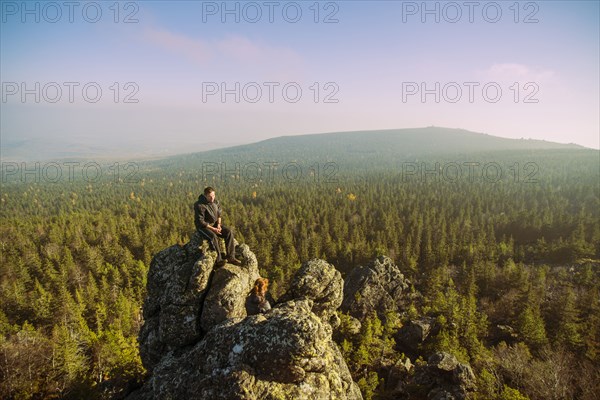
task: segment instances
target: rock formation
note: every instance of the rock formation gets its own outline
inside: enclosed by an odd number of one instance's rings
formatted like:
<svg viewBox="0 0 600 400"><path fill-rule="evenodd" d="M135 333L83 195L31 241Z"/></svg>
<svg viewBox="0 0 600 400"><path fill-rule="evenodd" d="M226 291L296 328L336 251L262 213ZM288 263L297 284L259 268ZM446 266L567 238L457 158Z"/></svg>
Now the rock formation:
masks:
<svg viewBox="0 0 600 400"><path fill-rule="evenodd" d="M389 257L379 257L366 267L355 268L348 276L345 285L340 272L324 260L314 259L304 263L292 279L288 290L270 310L263 314L249 315L246 306L247 297L256 279L260 277L257 259L248 246L236 244L236 257L242 261L241 267L229 264L215 269L216 256L198 234L194 234L188 244L169 247L157 254L152 261L148 275L147 294L143 309L145 322L139 334L140 356L149 374L142 388L130 394L128 400L174 399L363 399L336 344L332 339L332 333L340 324L338 308L349 314L344 320L344 331L351 335L359 334L361 323L369 314L376 313L383 321L387 312L392 311L403 314L409 302L417 296L409 292L410 284ZM428 357L428 363L417 361L415 366L406 355L388 365L380 364L378 373L386 377L385 392L400 397L409 396L417 387L431 399L463 399L476 388L474 376L470 366L458 362L454 356L446 353L434 353ZM414 359L421 354L421 344L438 329L433 317L422 317L406 323L395 335L399 348Z"/></svg>
<svg viewBox="0 0 600 400"><path fill-rule="evenodd" d="M334 329L341 323L336 311L342 303L344 282L339 271L323 260L315 259L308 262L304 263L293 279L290 289L281 297L280 302L284 302L296 298L306 298L314 300L313 312L319 316L324 322L328 322Z"/></svg>
<svg viewBox="0 0 600 400"><path fill-rule="evenodd" d="M333 266L322 260L314 260L304 263L293 279L290 288L273 308L265 314L247 316L245 305L246 298L259 274L256 258L246 245L236 246L236 257L243 261L241 266L227 265L214 269L215 253L202 246L200 235L194 234L190 242L183 246L172 246L157 254L152 261L148 276L148 293L143 309L145 321L139 336L141 359L150 374L143 387L130 395L130 399L362 399L361 393L352 378L337 346L332 339L332 326L339 323L336 312L342 301L343 281L340 274Z"/></svg>
<svg viewBox="0 0 600 400"><path fill-rule="evenodd" d="M410 398L414 396L437 400L466 399L469 393L477 389L473 372L469 365L459 363L455 356L447 353L439 352L428 354L423 351L422 346L430 338L439 334L441 328L433 316L421 316L412 320L407 320L394 336L398 353L403 355L391 364L387 364L385 359L381 359L377 364L372 366L381 377L385 377L384 391L391 398ZM389 257L381 256L367 266L356 268L350 272L346 278L341 311L350 315L345 320L346 335L357 335L361 324L369 315L375 314L384 322L388 312L395 312L407 319L406 311L410 303L420 301L420 293L409 291L411 284ZM417 360L423 356L428 362L418 361L413 365L411 360ZM349 339L338 331L338 340Z"/></svg>
<svg viewBox="0 0 600 400"><path fill-rule="evenodd" d="M418 361L416 366L412 364L409 358L402 358L390 369L386 379L386 394L393 398L412 398L417 393L421 393L416 398L426 398L432 400L464 400L468 398L470 393L477 390L475 375L469 365L460 363L453 355L443 352L436 352L429 357L427 362Z"/></svg>
<svg viewBox="0 0 600 400"><path fill-rule="evenodd" d="M376 312L380 319L385 320L385 314L390 311L401 313L410 300L408 290L411 284L404 276L389 257L381 256L376 259L368 266L363 266L353 269L346 278L344 288L344 296L341 310L362 321L368 315Z"/></svg>
<svg viewBox="0 0 600 400"><path fill-rule="evenodd" d="M437 335L440 329L434 318L425 316L409 322L402 326L398 332L395 339L398 346L402 351L408 354L412 357L418 353L420 345L424 343L430 335Z"/></svg>
<svg viewBox="0 0 600 400"><path fill-rule="evenodd" d="M427 365L417 369L415 373L414 381L428 389L428 394L427 398L433 400L444 400L453 399L460 400L467 399L468 393L476 390L476 385L475 376L470 366L466 364L459 363L457 359L453 355L443 352L439 352L430 356L427 362Z"/></svg>

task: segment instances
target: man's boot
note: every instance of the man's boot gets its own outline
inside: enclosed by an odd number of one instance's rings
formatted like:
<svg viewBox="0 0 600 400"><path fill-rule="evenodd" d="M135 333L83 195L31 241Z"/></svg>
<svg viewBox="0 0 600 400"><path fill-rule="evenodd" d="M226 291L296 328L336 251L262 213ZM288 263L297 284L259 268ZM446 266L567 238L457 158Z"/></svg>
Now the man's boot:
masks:
<svg viewBox="0 0 600 400"><path fill-rule="evenodd" d="M236 258L234 257L236 256L231 256L233 257L229 257L227 261L229 263L237 266L241 266L242 265L241 261Z"/></svg>

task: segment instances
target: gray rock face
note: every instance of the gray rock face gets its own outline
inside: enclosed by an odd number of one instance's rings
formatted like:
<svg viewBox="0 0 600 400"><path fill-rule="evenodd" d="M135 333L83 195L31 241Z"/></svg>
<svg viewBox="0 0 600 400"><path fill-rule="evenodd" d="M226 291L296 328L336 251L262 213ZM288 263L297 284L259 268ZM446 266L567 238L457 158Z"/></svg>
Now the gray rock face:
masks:
<svg viewBox="0 0 600 400"><path fill-rule="evenodd" d="M236 266L231 264L227 264L223 267L216 270L213 277L212 282L204 303L200 323L203 330L207 331L217 324L230 318L243 318L247 316L245 304L247 295L251 290L256 279L260 277L255 257L253 262L247 262L245 258L242 266ZM241 246L248 254L249 250L247 245Z"/></svg>
<svg viewBox="0 0 600 400"><path fill-rule="evenodd" d="M406 387L411 378L410 374L414 366L408 357L405 357L398 360L389 370L389 372L385 382L385 387L387 391L389 391L390 395L394 395L398 398L408 397L406 394Z"/></svg>
<svg viewBox="0 0 600 400"><path fill-rule="evenodd" d="M343 361L324 324L310 309L314 306L309 299L283 303L270 312L241 319L231 319L215 327L192 349L180 355L171 352L156 370L152 381L155 397L162 399L345 399L360 398Z"/></svg>
<svg viewBox="0 0 600 400"><path fill-rule="evenodd" d="M202 254L198 252L192 252L190 242L186 247L172 246L158 253L152 261L148 274L147 297L143 307L143 311L145 322L140 331L139 337L140 349L140 355L147 370L151 372L156 364L168 351L194 342L200 338L202 334L199 322L200 309L206 293L216 254L212 251ZM199 235L195 234L191 241L198 240ZM199 259L193 259L194 255L200 255Z"/></svg>
<svg viewBox="0 0 600 400"><path fill-rule="evenodd" d="M195 234L189 243L182 247L173 246L157 254L151 265L148 278L148 297L144 306L145 323L140 333L140 351L143 362L150 374L143 387L130 395L131 399L362 399L360 392L353 380L338 348L331 338L335 312L342 301L343 281L339 272L331 265L321 260L312 260L304 264L293 279L290 289L283 299L265 314L246 316L245 300L259 274L256 258L246 245L236 246L236 257L242 261L242 266L226 265L222 268L212 269L216 254L201 248L201 241Z"/></svg>
<svg viewBox="0 0 600 400"><path fill-rule="evenodd" d="M408 299L406 293L410 283L404 276L390 258L381 256L370 265L353 269L347 277L344 287L344 296L341 308L343 312L348 313L357 319L362 320L371 313L377 313L379 318L384 320L387 311L401 312L406 304Z"/></svg>
<svg viewBox="0 0 600 400"><path fill-rule="evenodd" d="M459 363L455 356L444 352L438 352L429 357L426 367L418 369L415 374L415 381L429 389L428 398L437 400L446 399L454 399L459 400L466 399L469 393L477 389L475 376L470 366L466 364Z"/></svg>
<svg viewBox="0 0 600 400"><path fill-rule="evenodd" d="M396 336L396 341L399 347L407 352L414 354L414 353L418 352L419 346L428 338L431 333L435 334L435 330L439 331L439 327L437 327L434 319L430 317L422 317L404 325L398 332Z"/></svg>
<svg viewBox="0 0 600 400"><path fill-rule="evenodd" d="M314 259L304 263L296 274L292 282L289 290L281 297L280 301L285 301L293 299L309 299L313 301L313 307L312 311L320 317L323 321L327 322L334 328L340 324L336 311L342 303L343 297L343 288L344 284L340 272L324 260Z"/></svg>

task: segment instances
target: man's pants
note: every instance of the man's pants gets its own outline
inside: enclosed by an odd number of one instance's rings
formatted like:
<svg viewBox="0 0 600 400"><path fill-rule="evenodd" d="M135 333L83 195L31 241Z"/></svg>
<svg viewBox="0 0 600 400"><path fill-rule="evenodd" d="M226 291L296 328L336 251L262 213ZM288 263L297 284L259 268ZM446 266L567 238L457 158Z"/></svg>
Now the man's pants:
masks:
<svg viewBox="0 0 600 400"><path fill-rule="evenodd" d="M201 228L198 230L202 235L208 239L211 244L213 248L217 253L217 262L222 260L220 247L219 242L219 237L224 239L226 245L227 257L233 257L236 255L234 253L235 249L233 232L227 227L221 224L221 234L217 234L205 228Z"/></svg>

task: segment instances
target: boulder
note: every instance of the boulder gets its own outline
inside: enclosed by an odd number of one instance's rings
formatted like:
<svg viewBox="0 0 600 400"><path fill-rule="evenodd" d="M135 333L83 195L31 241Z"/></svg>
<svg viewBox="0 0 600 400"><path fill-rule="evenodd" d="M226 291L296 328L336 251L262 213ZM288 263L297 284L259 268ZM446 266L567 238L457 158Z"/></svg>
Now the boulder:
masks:
<svg viewBox="0 0 600 400"><path fill-rule="evenodd" d="M398 397L406 397L407 393L406 388L411 376L411 372L414 367L409 357L403 357L398 359L396 363L390 367L385 382L386 391L390 391L390 395L394 395Z"/></svg>
<svg viewBox="0 0 600 400"><path fill-rule="evenodd" d="M143 307L144 324L141 329L138 339L140 346L140 355L143 363L147 370L151 371L156 364L168 351L197 341L202 335L199 318L201 306L205 296L213 269L215 252L203 253L190 251L191 247L189 243L185 246L172 246L160 252L153 259L148 272L147 294ZM191 239L198 240L197 233Z"/></svg>
<svg viewBox="0 0 600 400"><path fill-rule="evenodd" d="M361 397L336 346L331 340L326 324L310 310L314 307L312 301L303 299L280 304L268 313L241 318L230 319L216 326L196 345L188 351L181 353L171 352L156 370L151 380L155 398L170 399L357 399Z"/></svg>
<svg viewBox="0 0 600 400"><path fill-rule="evenodd" d="M243 258L242 266L237 266L229 264L215 270L210 289L204 301L200 323L203 330L208 331L214 326L221 322L231 318L242 318L246 317L246 299L253 286L256 279L260 277L257 263L253 262L247 262L247 259ZM245 250L249 246L242 245Z"/></svg>
<svg viewBox="0 0 600 400"><path fill-rule="evenodd" d="M354 269L347 275L343 291L344 295L341 307L342 312L347 313L360 320L375 312L381 320L385 322L385 314L390 311L400 313L404 310L409 298L407 291L410 286L410 281L408 281L389 257L381 256L376 259L368 266L362 266Z"/></svg>
<svg viewBox="0 0 600 400"><path fill-rule="evenodd" d="M432 331L435 331L436 323L434 318L428 317L422 317L417 320L411 321L401 327L396 335L396 340L398 347L408 353L415 354L418 352L420 345L426 341Z"/></svg>
<svg viewBox="0 0 600 400"><path fill-rule="evenodd" d="M439 400L446 399L451 399L462 400L468 398L468 393L477 390L476 379L471 367L467 364L463 364L458 361L454 355L444 352L437 352L430 356L426 365L417 368L414 379L416 383L427 388L428 394L427 398Z"/></svg>
<svg viewBox="0 0 600 400"><path fill-rule="evenodd" d="M329 323L334 328L340 325L340 320L335 311L342 305L344 284L340 273L335 267L323 260L318 259L314 259L304 263L295 275L289 289L279 300L283 302L292 299L310 299L313 303L313 307L312 311L324 321Z"/></svg>

